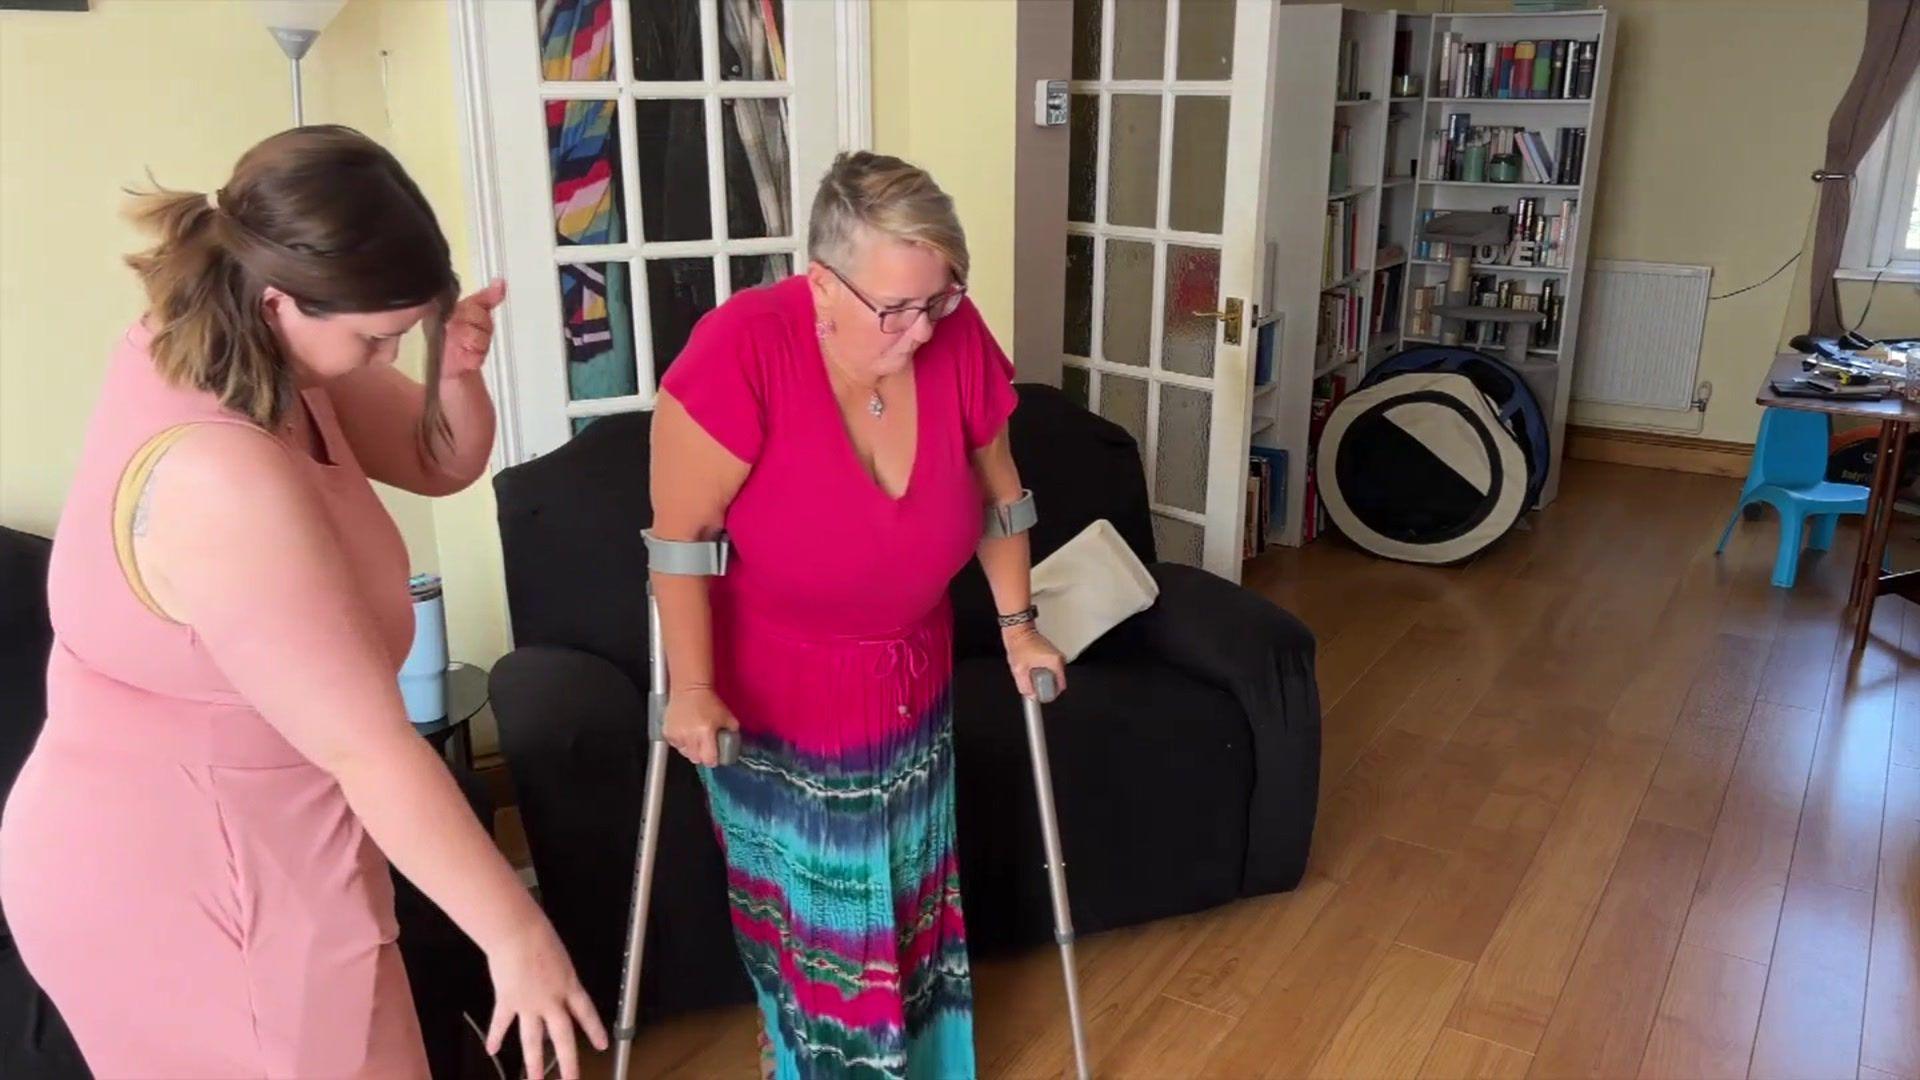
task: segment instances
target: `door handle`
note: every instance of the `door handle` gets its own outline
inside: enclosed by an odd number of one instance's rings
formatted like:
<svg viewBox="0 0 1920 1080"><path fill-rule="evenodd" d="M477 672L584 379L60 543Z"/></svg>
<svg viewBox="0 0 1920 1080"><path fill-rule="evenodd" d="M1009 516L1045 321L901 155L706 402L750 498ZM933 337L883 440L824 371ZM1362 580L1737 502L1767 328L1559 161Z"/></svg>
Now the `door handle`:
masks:
<svg viewBox="0 0 1920 1080"><path fill-rule="evenodd" d="M1224 302L1223 309L1219 311L1196 310L1191 313L1196 317L1209 318L1225 323L1224 340L1227 345L1238 345L1241 341L1242 323L1244 307L1243 301L1236 297L1227 297Z"/></svg>

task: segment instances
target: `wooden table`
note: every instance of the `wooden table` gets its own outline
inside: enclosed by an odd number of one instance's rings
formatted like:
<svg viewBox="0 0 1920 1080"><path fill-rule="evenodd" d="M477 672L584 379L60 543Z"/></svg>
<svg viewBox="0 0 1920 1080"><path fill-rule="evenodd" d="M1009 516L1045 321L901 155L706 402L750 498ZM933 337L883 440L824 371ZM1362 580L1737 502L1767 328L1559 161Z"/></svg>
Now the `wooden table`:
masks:
<svg viewBox="0 0 1920 1080"><path fill-rule="evenodd" d="M1847 607L1854 613L1854 653L1863 649L1868 638L1874 605L1880 596L1890 594L1920 603L1920 570L1885 574L1881 569L1896 500L1899 475L1907 434L1920 420L1920 404L1910 403L1896 394L1880 400L1835 400L1777 395L1771 385L1803 374L1800 353L1778 355L1755 400L1760 406L1816 412L1877 422L1879 426L1874 472L1869 490L1869 502L1856 555Z"/></svg>

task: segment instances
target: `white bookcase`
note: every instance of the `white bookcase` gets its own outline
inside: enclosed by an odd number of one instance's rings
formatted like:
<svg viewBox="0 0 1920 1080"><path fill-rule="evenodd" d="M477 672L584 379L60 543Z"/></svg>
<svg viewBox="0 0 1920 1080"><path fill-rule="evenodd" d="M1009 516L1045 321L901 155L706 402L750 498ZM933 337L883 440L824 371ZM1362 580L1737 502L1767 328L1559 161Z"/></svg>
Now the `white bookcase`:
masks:
<svg viewBox="0 0 1920 1080"><path fill-rule="evenodd" d="M1557 496L1564 446L1564 430L1572 386L1585 273L1605 131L1605 121L1618 18L1612 11L1596 8L1554 13L1396 15L1398 27L1411 31L1415 54L1424 58L1421 101L1403 107L1418 111L1420 125L1405 133L1410 143L1393 151L1402 168L1423 153L1426 133L1443 128L1450 114L1466 112L1477 126L1523 127L1541 132L1551 153L1557 150L1550 136L1558 128L1582 128L1587 133L1576 182L1568 184L1528 184L1434 180L1417 171L1399 228L1411 238L1421 210L1484 210L1512 206L1519 197L1537 197L1549 213L1573 200L1578 210L1555 268L1476 265L1474 272L1517 281L1517 287L1534 293L1551 280L1564 300L1554 341L1537 343L1521 371L1548 418L1551 446L1549 473L1539 501L1543 507ZM1439 69L1448 39L1470 43L1571 40L1597 42L1589 95L1575 98L1487 98L1466 96L1453 87L1443 96ZM1445 284L1447 268L1442 261L1416 261L1411 267L1403 298L1402 326L1406 326L1417 287ZM1421 336L1407 334L1406 344L1418 344Z"/></svg>
<svg viewBox="0 0 1920 1080"><path fill-rule="evenodd" d="M1255 373L1253 444L1287 452L1286 521L1273 532L1280 543L1300 544L1309 472L1311 407L1314 382L1333 371L1356 368L1371 346L1372 296L1378 227L1387 192L1385 170L1394 15L1356 11L1329 4L1280 6L1266 228L1268 259L1266 309L1284 317L1270 378L1263 384ZM1352 296L1360 328L1351 348L1320 344L1320 310L1324 297ZM1326 252L1330 208L1346 214L1357 243L1347 266L1331 266ZM1335 170L1335 130L1343 132L1345 167ZM1347 87L1339 85L1348 66Z"/></svg>
<svg viewBox="0 0 1920 1080"><path fill-rule="evenodd" d="M1423 210L1511 210L1522 197L1538 198L1544 214L1573 199L1579 209L1555 267L1475 265L1474 274L1514 280L1519 292L1536 292L1549 280L1564 299L1555 339L1532 348L1521 371L1547 415L1553 451L1541 506L1557 494L1597 176L1599 172L1617 16L1604 9L1535 14L1420 14L1347 10L1331 4L1280 7L1266 229L1268 267L1263 310L1283 314L1285 331L1269 379L1253 388L1252 441L1287 452L1287 516L1273 536L1284 544L1302 543L1310 461L1315 383L1337 375L1351 391L1374 364L1406 347L1432 340L1407 332L1418 288L1446 285L1447 262L1413 258ZM1552 153L1557 128L1585 128L1587 140L1576 184L1440 180L1427 174L1427 139L1457 113L1467 114L1475 127L1516 127L1539 131ZM1583 98L1479 98L1441 87L1440 71L1446 42L1598 41L1590 95ZM1325 348L1320 337L1322 297L1352 293L1357 329L1343 347ZM1329 268L1326 252L1327 207L1347 203L1357 243L1348 266ZM1399 291L1376 313L1376 280L1399 276ZM1335 129L1344 129L1345 176L1334 168ZM1395 97L1396 73L1417 76L1416 91Z"/></svg>

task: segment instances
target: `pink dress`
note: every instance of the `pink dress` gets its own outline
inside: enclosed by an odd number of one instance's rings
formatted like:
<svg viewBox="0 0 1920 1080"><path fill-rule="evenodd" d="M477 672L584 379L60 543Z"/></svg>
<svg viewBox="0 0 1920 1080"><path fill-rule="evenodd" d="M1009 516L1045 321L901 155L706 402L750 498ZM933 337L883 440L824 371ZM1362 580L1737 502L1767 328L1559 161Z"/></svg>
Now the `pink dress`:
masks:
<svg viewBox="0 0 1920 1080"><path fill-rule="evenodd" d="M819 350L809 283L798 277L736 295L704 318L662 382L699 425L752 469L725 517L735 552L728 574L713 583L715 687L742 724L739 764L702 772L728 863L729 896L739 952L757 991L778 1077L972 1077L972 996L954 831L950 583L981 542L985 499L971 456L998 436L1015 405L1011 365L970 303L940 322L913 359L919 427L909 485L897 500L881 490L855 452Z"/></svg>
<svg viewBox="0 0 1920 1080"><path fill-rule="evenodd" d="M48 581L55 640L48 675L49 720L7 803L0 831L0 897L24 961L64 1015L90 1067L101 1077L425 1077L427 1068L409 988L398 950L389 869L330 776L303 758L231 686L192 630L146 608L122 573L113 535L116 492L132 457L156 435L184 423L247 423L204 393L172 387L151 366L148 331L136 325L116 351L57 534ZM347 446L323 391L303 395L325 441L327 464L293 448L327 510L397 671L412 635L405 545Z"/></svg>

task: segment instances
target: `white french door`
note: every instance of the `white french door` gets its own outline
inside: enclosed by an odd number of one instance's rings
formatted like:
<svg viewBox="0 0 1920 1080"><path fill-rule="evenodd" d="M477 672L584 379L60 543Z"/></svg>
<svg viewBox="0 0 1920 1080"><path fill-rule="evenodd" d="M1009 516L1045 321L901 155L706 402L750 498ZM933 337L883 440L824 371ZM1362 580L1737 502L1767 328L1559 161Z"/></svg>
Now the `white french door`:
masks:
<svg viewBox="0 0 1920 1080"><path fill-rule="evenodd" d="M600 416L651 408L660 377L684 344L696 319L736 290L778 279L802 265L812 187L850 137L840 107L844 36L847 0L466 0L476 40L485 119L479 126L491 185L481 184L495 230L489 240L511 285L499 382L509 464L552 450Z"/></svg>
<svg viewBox="0 0 1920 1080"><path fill-rule="evenodd" d="M1141 445L1147 471L1157 545L1162 558L1197 565L1235 581L1240 575L1247 496L1254 302L1260 297L1264 267L1263 214L1275 17L1270 0L1074 0L1063 386L1091 409L1125 427Z"/></svg>

